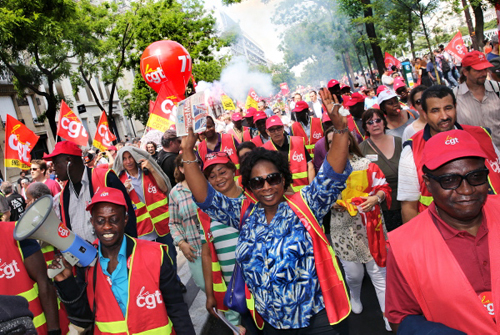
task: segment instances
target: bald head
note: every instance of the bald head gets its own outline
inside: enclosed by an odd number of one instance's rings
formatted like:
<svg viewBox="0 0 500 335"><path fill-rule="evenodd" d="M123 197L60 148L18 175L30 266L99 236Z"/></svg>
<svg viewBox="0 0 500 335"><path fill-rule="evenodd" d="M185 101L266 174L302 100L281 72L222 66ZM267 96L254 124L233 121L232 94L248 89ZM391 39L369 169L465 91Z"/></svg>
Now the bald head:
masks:
<svg viewBox="0 0 500 335"><path fill-rule="evenodd" d="M41 182L36 182L29 185L26 191L26 195L30 197L34 200L36 200L41 197L45 195L51 195L51 191L47 185Z"/></svg>

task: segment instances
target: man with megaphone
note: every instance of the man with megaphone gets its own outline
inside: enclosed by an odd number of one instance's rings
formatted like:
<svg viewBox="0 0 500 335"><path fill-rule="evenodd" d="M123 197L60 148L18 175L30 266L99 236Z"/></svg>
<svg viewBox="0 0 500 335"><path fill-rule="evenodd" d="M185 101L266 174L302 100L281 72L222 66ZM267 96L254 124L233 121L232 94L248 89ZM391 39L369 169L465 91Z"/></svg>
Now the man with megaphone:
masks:
<svg viewBox="0 0 500 335"><path fill-rule="evenodd" d="M68 141L61 141L56 144L52 153L43 157L44 160L53 162L54 169L58 178L62 181L67 181L60 195L61 219L65 226L79 236L88 241L94 241L96 236L90 223L90 214L84 209L90 202L94 194L102 187L111 187L120 190L126 199L128 211L128 220L125 231L129 236L137 237L136 218L132 203L125 187L112 170L97 168L89 168L84 165L82 157L82 151L75 143Z"/></svg>
<svg viewBox="0 0 500 335"><path fill-rule="evenodd" d="M123 333L134 334L138 333L171 334L175 331L176 335L195 334L186 304L179 289L172 261L168 255L168 247L154 242L133 238L125 234L128 205L122 192L113 188L103 187L97 191L87 209L91 214L91 223L97 237L98 257L95 265L84 268L77 268L77 278L73 276L72 267L59 254L48 268L61 269L64 265L64 270L54 278L59 294L67 309L69 315L82 319L93 320L95 333L102 334Z"/></svg>

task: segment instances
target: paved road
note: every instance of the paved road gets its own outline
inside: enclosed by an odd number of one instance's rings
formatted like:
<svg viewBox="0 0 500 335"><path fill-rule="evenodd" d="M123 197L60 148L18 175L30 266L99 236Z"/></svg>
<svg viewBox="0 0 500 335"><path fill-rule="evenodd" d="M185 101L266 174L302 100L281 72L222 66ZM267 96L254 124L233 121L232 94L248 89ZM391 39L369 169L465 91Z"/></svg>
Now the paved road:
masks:
<svg viewBox="0 0 500 335"><path fill-rule="evenodd" d="M197 287L191 277L188 264L181 251L177 256L178 265L178 273L182 281L187 286L187 293L183 296L189 307L189 312L195 328L196 334L201 335L232 335L232 332L220 321L209 315L205 308L205 304L206 300L204 292ZM349 328L350 335L384 335L392 333L386 331L374 289L368 275L365 273L362 290L361 298L364 308L362 313L358 315L351 314L348 318Z"/></svg>

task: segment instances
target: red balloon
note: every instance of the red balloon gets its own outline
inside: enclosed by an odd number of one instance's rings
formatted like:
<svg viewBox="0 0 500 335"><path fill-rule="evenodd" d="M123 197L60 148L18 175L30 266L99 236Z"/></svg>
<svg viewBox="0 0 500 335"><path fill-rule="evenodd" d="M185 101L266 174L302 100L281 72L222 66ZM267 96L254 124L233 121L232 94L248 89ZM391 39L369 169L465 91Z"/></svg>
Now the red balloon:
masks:
<svg viewBox="0 0 500 335"><path fill-rule="evenodd" d="M191 76L192 64L191 58L187 50L180 44L174 41L168 40L161 40L150 44L144 51L141 57L140 64L140 70L143 77L146 82L152 89L158 93L163 83L169 82L173 90L179 95L184 97L185 90L188 82Z"/></svg>

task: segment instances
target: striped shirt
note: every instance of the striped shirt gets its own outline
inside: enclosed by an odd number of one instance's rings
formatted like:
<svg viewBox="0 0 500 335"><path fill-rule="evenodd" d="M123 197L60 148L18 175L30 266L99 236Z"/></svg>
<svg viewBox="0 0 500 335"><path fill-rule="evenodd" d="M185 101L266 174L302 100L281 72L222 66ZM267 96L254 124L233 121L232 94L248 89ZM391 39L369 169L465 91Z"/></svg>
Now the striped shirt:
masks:
<svg viewBox="0 0 500 335"><path fill-rule="evenodd" d="M197 211L198 207L193 200L191 191L181 183L177 183L172 189L169 196L169 211L170 215L169 226L175 246L182 240L186 241L188 244L196 249L195 257L201 257L200 225L197 216Z"/></svg>
<svg viewBox="0 0 500 335"><path fill-rule="evenodd" d="M499 91L498 83L486 80L484 85L485 87L485 94L481 102L472 93L465 82L459 85L458 90L454 90L457 100L457 121L459 124L463 124L476 126L487 127L492 130L492 140L496 147L500 147L500 99L495 91Z"/></svg>

